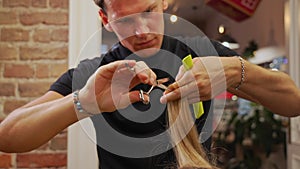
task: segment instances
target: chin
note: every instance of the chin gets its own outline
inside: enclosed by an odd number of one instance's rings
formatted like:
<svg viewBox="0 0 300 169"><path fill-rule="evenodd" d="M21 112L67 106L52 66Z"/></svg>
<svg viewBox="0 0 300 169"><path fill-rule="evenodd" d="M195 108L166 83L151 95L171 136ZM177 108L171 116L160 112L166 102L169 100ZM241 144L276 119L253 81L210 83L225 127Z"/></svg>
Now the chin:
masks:
<svg viewBox="0 0 300 169"><path fill-rule="evenodd" d="M157 48L146 48L148 49L144 49L137 51L134 52L135 54L143 58L147 58L152 56L156 54L161 49Z"/></svg>

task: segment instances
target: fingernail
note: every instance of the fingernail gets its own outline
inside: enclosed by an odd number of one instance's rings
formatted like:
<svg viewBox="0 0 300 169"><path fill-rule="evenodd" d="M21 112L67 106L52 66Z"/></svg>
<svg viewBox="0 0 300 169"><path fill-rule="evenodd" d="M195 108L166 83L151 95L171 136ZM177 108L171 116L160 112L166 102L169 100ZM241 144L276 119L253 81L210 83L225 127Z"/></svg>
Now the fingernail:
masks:
<svg viewBox="0 0 300 169"><path fill-rule="evenodd" d="M156 85L156 79L153 77L152 76L150 80L153 85Z"/></svg>
<svg viewBox="0 0 300 169"><path fill-rule="evenodd" d="M146 84L147 82L148 84L149 79L146 79L142 82Z"/></svg>
<svg viewBox="0 0 300 169"><path fill-rule="evenodd" d="M173 90L172 89L168 87L165 91L165 94L169 93Z"/></svg>
<svg viewBox="0 0 300 169"><path fill-rule="evenodd" d="M166 104L167 102L166 96L162 96L160 99L160 101L162 104Z"/></svg>

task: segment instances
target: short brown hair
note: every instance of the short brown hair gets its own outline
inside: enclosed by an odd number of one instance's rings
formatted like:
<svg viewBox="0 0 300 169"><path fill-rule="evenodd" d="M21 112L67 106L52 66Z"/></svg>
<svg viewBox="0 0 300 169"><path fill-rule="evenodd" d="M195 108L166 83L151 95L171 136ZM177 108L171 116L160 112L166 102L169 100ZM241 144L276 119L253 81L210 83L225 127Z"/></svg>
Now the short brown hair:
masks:
<svg viewBox="0 0 300 169"><path fill-rule="evenodd" d="M104 0L94 0L95 4L101 8L101 9L105 11L105 7Z"/></svg>

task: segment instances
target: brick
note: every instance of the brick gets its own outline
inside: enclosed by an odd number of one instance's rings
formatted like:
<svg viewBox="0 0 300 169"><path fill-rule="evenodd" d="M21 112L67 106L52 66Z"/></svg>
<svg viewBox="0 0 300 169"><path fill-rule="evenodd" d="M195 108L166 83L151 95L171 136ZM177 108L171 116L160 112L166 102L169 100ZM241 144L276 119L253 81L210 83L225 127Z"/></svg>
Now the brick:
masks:
<svg viewBox="0 0 300 169"><path fill-rule="evenodd" d="M49 72L49 64L38 64L36 70L36 77L39 78L48 78L50 73Z"/></svg>
<svg viewBox="0 0 300 169"><path fill-rule="evenodd" d="M12 167L12 158L10 154L0 154L0 168L8 168Z"/></svg>
<svg viewBox="0 0 300 169"><path fill-rule="evenodd" d="M42 29L38 30L35 30L33 36L33 40L36 42L43 42L47 43L50 42L51 37L50 36L50 31L46 29Z"/></svg>
<svg viewBox="0 0 300 169"><path fill-rule="evenodd" d="M32 6L35 7L42 8L46 8L47 6L47 0L32 0Z"/></svg>
<svg viewBox="0 0 300 169"><path fill-rule="evenodd" d="M68 20L69 14L66 12L61 12L57 13L49 13L45 16L47 16L47 19L46 19L42 22L47 25L68 25Z"/></svg>
<svg viewBox="0 0 300 169"><path fill-rule="evenodd" d="M1 40L4 41L28 41L29 39L29 31L17 28L11 29L10 29L5 28L1 30Z"/></svg>
<svg viewBox="0 0 300 169"><path fill-rule="evenodd" d="M14 12L0 12L0 22L1 26L3 24L16 24L17 22L17 14Z"/></svg>
<svg viewBox="0 0 300 169"><path fill-rule="evenodd" d="M17 100L6 100L4 103L4 108L3 110L4 114L8 115L10 113L16 109L26 104L28 102L26 101L19 100L15 99Z"/></svg>
<svg viewBox="0 0 300 169"><path fill-rule="evenodd" d="M21 24L26 25L34 25L38 24L42 22L43 18L39 13L21 13L19 17Z"/></svg>
<svg viewBox="0 0 300 169"><path fill-rule="evenodd" d="M50 7L54 8L58 8L67 9L69 6L69 0L50 0L49 5L50 3Z"/></svg>
<svg viewBox="0 0 300 169"><path fill-rule="evenodd" d="M42 95L46 93L49 88L51 84L52 83L44 82L29 82L25 83L19 83L19 85L18 90L21 97L37 97Z"/></svg>
<svg viewBox="0 0 300 169"><path fill-rule="evenodd" d="M11 46L13 45L4 44L2 45L0 45L0 60L16 60L18 56L18 48Z"/></svg>
<svg viewBox="0 0 300 169"><path fill-rule="evenodd" d="M5 65L4 63L0 62L0 80L2 79L3 71L4 70L4 65ZM1 1L1 0L0 0ZM1 61L1 60L0 61ZM1 81L0 82L1 82Z"/></svg>
<svg viewBox="0 0 300 169"><path fill-rule="evenodd" d="M37 148L36 151L42 151L50 149L49 148L49 142L46 143Z"/></svg>
<svg viewBox="0 0 300 169"><path fill-rule="evenodd" d="M33 13L24 13L20 14L20 22L24 25L34 25L38 24L53 25L68 25L68 13L66 12L35 12Z"/></svg>
<svg viewBox="0 0 300 169"><path fill-rule="evenodd" d="M51 35L51 40L56 41L61 41L68 42L68 29L57 29L59 30L54 30Z"/></svg>
<svg viewBox="0 0 300 169"><path fill-rule="evenodd" d="M21 60L33 60L50 59L64 59L68 58L68 49L66 46L60 47L54 47L50 46L52 47L37 48L39 47L21 47L20 52L20 56Z"/></svg>
<svg viewBox="0 0 300 169"><path fill-rule="evenodd" d="M18 154L17 157L17 168L32 168L51 167L61 167L66 166L67 162L67 157L66 153L48 154L41 154L35 153L37 154L29 153L27 154Z"/></svg>
<svg viewBox="0 0 300 169"><path fill-rule="evenodd" d="M51 140L50 145L50 149L53 150L67 150L67 139L66 135L60 136L62 135L59 135L55 137Z"/></svg>
<svg viewBox="0 0 300 169"><path fill-rule="evenodd" d="M34 75L34 70L30 64L5 64L4 71L4 77L12 78L32 78Z"/></svg>
<svg viewBox="0 0 300 169"><path fill-rule="evenodd" d="M3 7L29 7L31 3L31 0L3 0Z"/></svg>
<svg viewBox="0 0 300 169"><path fill-rule="evenodd" d="M64 73L67 69L67 63L62 63L64 64L54 64L50 65L50 71L49 69L50 75L50 77L56 77L54 78L58 77Z"/></svg>
<svg viewBox="0 0 300 169"><path fill-rule="evenodd" d="M1 85L0 92L0 96L14 96L15 94L15 85L14 83L0 82L0 87Z"/></svg>

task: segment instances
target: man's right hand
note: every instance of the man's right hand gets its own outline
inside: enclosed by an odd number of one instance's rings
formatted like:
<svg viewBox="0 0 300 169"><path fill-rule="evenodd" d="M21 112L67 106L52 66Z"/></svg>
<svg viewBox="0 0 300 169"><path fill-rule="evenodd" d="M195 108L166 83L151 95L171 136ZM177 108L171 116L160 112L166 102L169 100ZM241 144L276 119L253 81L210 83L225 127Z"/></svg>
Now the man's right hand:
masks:
<svg viewBox="0 0 300 169"><path fill-rule="evenodd" d="M111 112L120 109L125 108L132 103L140 101L139 91L130 91L133 87L141 83L152 85L156 83L156 75L143 61L137 62L130 60L124 60L120 61L117 61L100 67L89 79L87 83L81 91L80 89L79 98L83 108L87 111L91 113L96 114L103 112Z"/></svg>

